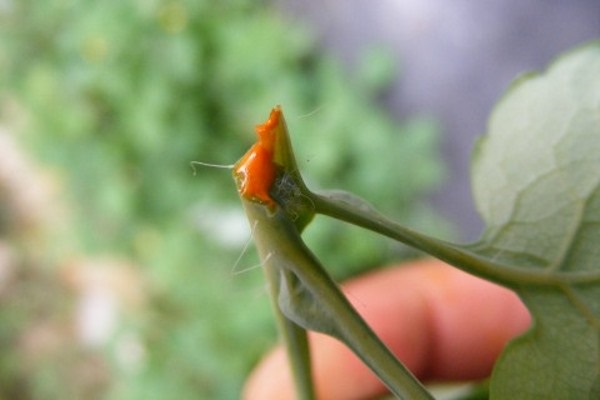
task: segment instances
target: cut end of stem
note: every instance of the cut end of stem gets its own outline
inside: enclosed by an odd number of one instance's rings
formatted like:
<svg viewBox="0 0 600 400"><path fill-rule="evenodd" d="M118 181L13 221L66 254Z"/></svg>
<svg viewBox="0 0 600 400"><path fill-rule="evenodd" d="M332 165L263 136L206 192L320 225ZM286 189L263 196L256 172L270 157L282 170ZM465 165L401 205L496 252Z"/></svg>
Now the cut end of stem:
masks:
<svg viewBox="0 0 600 400"><path fill-rule="evenodd" d="M269 192L276 178L276 167L274 159L275 148L280 125L282 118L282 111L280 106L276 106L272 110L268 119L264 123L257 126L256 129L258 140L240 160L234 165L233 174L238 187L238 191L242 197L248 200L261 202L271 207L276 205Z"/></svg>
<svg viewBox="0 0 600 400"><path fill-rule="evenodd" d="M256 126L257 141L250 149L234 166L233 174L239 194L242 200L260 204L266 206L271 211L275 211L275 207L281 207L294 223L300 232L313 217L315 213L314 205L311 199L312 195L306 187L299 173L281 106L277 106L272 109L268 119L263 123Z"/></svg>
<svg viewBox="0 0 600 400"><path fill-rule="evenodd" d="M277 132L277 128L279 124L282 117L282 110L280 106L275 106L271 111L269 118L262 124L257 125L255 129L258 136L258 141L264 148L268 149L272 152L274 151L275 147Z"/></svg>

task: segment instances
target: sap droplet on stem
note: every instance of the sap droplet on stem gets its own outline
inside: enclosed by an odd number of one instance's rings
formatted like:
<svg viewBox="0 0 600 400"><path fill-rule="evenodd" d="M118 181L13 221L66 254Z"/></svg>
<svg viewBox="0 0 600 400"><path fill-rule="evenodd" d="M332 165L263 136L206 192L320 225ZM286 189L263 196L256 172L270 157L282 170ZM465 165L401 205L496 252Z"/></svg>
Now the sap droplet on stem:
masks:
<svg viewBox="0 0 600 400"><path fill-rule="evenodd" d="M274 153L277 136L275 130L279 123L282 113L281 108L278 106L272 110L268 119L266 122L256 127L256 132L259 139L240 160L234 166L233 174L238 184L238 190L241 196L249 200L261 202L274 207L275 203L269 192L275 180L276 174L276 166L274 162Z"/></svg>

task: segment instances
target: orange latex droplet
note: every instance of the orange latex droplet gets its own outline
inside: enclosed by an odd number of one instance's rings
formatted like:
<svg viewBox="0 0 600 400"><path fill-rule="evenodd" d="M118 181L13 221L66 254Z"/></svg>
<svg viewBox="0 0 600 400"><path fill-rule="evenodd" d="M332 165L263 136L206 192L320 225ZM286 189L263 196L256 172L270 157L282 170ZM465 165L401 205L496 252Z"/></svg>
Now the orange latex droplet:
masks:
<svg viewBox="0 0 600 400"><path fill-rule="evenodd" d="M276 173L276 167L273 160L276 138L276 130L282 113L280 107L275 107L271 112L269 119L264 123L256 127L256 132L258 136L258 140L242 158L235 164L233 172L238 181L239 188L238 189L242 197L251 200L257 200L271 206L275 204L274 200L270 196L269 191L275 179Z"/></svg>

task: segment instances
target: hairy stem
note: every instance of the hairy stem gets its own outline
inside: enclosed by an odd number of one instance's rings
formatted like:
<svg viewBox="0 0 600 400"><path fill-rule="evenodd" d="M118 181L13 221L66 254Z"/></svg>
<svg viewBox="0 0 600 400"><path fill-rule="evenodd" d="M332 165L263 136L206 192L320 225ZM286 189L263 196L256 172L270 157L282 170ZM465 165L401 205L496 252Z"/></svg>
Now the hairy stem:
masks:
<svg viewBox="0 0 600 400"><path fill-rule="evenodd" d="M359 226L386 236L426 252L467 272L510 287L519 286L525 284L557 286L565 282L585 284L598 278L596 274L591 273L573 274L548 274L543 271L524 270L494 263L470 251L465 247L443 241L408 229L386 218L365 203L361 207L356 202L355 198L352 203L325 195L309 192L316 212L325 215Z"/></svg>
<svg viewBox="0 0 600 400"><path fill-rule="evenodd" d="M348 345L380 378L385 385L399 398L409 400L432 400L431 396L415 377L401 364L364 321L341 292L336 284L303 242L295 225L279 207L272 211L266 206L250 201L243 201L247 216L254 227L254 239L262 260L268 273L279 310L289 321L307 329L323 332L339 339ZM297 352L302 346L290 345L287 348Z"/></svg>

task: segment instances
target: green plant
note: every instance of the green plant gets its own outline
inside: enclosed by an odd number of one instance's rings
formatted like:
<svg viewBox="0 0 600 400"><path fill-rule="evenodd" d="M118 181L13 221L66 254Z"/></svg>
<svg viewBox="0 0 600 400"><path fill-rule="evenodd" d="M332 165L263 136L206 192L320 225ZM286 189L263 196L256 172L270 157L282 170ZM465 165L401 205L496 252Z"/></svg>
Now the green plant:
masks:
<svg viewBox="0 0 600 400"><path fill-rule="evenodd" d="M259 142L234 166L234 176L270 286L276 316L287 347L300 398L313 399L305 329L319 331L335 337L346 344L374 370L395 396L405 399L431 399L431 395L387 349L357 314L315 256L303 242L300 234L317 213L357 225L416 247L465 271L503 285L515 291L529 309L534 321L530 331L510 343L496 364L490 384L490 396L494 399L600 399L600 88L600 41L580 48L561 58L542 75L528 75L517 80L497 106L490 120L488 132L478 143L473 162L473 186L476 203L487 227L478 243L465 245L455 244L421 234L388 220L360 198L338 192L320 193L309 191L298 171L281 109L276 107L265 124L258 127Z"/></svg>
<svg viewBox="0 0 600 400"><path fill-rule="evenodd" d="M238 396L242 378L275 336L259 270L241 274L232 270L248 236L232 184L223 184L222 173L205 170L194 175L189 160L230 163L253 141L246 129L273 101L283 102L304 155L301 166L323 185L335 183L378 198L384 208L421 229L439 232L440 220L420 199L442 179L442 166L437 155L437 128L428 118L397 122L375 105L374 99L390 79L393 63L379 52L366 55L368 68L349 79L340 66L320 48L310 31L281 16L269 1L229 0L162 0L156 1L18 0L0 6L0 120L34 166L43 171L44 182L56 191L57 200L14 201L29 217L44 213L44 241L5 222L5 216L16 216L3 194L17 190L0 181L0 230L20 259L36 259L29 268L16 267L26 278L10 287L17 306L4 307L0 325L6 367L0 371L2 382L37 388L38 398L66 398L74 376L52 366L58 362L35 363L35 369L24 369L17 339L51 312L73 311L60 302L76 301L75 295L59 285L52 302L23 294L35 287L52 288L48 280L61 281L64 267L94 258L127 259L144 282L145 307L124 317L111 339L93 353L108 366L94 395L117 399L171 398L175 392L178 399L230 399ZM406 247L393 246L353 229L341 229L333 224L320 224L306 234L322 256L336 258L338 278L407 254ZM25 193L39 193L40 181L12 168L6 175ZM122 362L134 337L143 357L133 368ZM377 184L386 172L403 185L401 189ZM393 168L395 156L411 161L411 171ZM239 271L256 264L251 251L239 263ZM345 145L332 141L310 148L325 132ZM364 173L365 166L376 161L380 172L376 177ZM13 398L9 385L0 385L0 397ZM8 148L2 143L0 159L10 166ZM350 244L352 251L339 258L339 249ZM18 320L3 316L16 313Z"/></svg>

